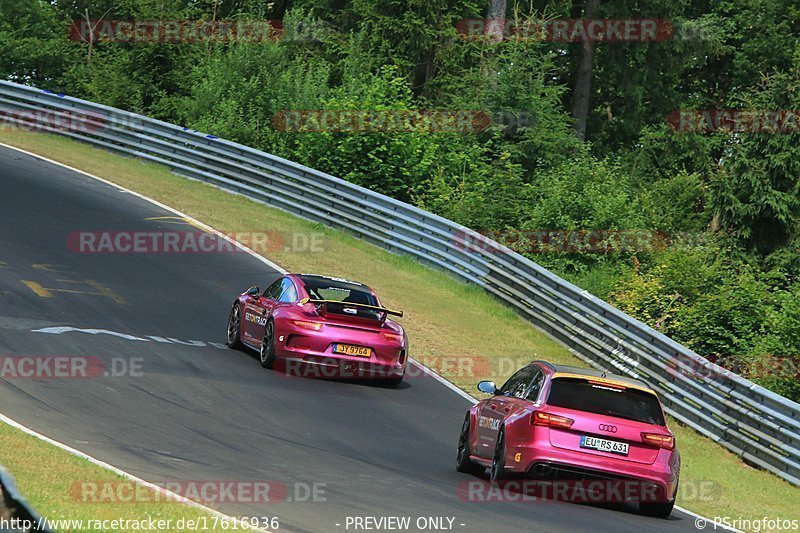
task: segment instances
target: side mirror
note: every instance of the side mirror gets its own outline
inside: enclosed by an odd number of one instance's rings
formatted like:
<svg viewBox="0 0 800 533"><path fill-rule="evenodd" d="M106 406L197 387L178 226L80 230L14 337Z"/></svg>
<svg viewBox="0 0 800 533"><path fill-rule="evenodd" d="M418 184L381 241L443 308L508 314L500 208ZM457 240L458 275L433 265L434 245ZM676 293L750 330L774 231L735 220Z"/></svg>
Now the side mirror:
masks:
<svg viewBox="0 0 800 533"><path fill-rule="evenodd" d="M257 286L252 286L254 287L250 287L247 291L247 295L254 298L258 298L260 291L259 287Z"/></svg>
<svg viewBox="0 0 800 533"><path fill-rule="evenodd" d="M484 393L489 394L496 394L497 390L496 384L492 381L480 381L477 386L478 390Z"/></svg>

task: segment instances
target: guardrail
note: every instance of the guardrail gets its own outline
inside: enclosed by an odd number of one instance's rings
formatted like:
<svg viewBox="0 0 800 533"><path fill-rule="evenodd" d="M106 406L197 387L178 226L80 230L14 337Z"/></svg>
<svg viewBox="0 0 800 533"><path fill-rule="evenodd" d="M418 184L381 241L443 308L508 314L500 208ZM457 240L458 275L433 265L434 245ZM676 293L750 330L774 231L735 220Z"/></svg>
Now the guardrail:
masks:
<svg viewBox="0 0 800 533"><path fill-rule="evenodd" d="M1 465L0 468L0 518L3 522L3 526L0 530L12 533L18 532L37 531L46 533L50 530L43 528L43 522L40 517L21 495L17 489L12 477Z"/></svg>
<svg viewBox="0 0 800 533"><path fill-rule="evenodd" d="M591 365L642 379L659 392L667 413L755 465L770 471L795 485L800 485L800 405L724 370L681 345L505 247L459 224L335 177L276 156L206 134L117 109L10 82L0 81L0 114L7 124L38 124L38 128L86 142L105 149L165 165L181 175L211 183L304 218L341 229L392 252L404 254L481 287L518 311L521 315L568 346L576 356Z"/></svg>

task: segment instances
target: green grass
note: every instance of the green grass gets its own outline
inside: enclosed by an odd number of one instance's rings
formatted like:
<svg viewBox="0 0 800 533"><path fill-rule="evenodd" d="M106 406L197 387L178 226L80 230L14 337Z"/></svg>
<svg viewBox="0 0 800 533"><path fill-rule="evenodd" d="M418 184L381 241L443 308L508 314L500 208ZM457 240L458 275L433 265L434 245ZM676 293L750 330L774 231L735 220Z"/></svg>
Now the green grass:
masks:
<svg viewBox="0 0 800 533"><path fill-rule="evenodd" d="M86 483L101 487L119 488L122 482L126 490L133 485L122 477L8 425L0 424L0 446L2 463L12 474L19 489L31 505L43 516L50 519L116 520L140 520L148 518L170 520L172 524L178 524L178 520L196 520L205 516L206 524L214 524L214 519L210 513L175 501L166 501L149 489L144 489L135 502L100 503L84 496L81 490L81 484ZM64 528L58 531L93 531L88 527L81 529ZM104 531L128 531L128 529L108 528ZM181 531L190 529L173 526L171 531ZM243 531L230 525L231 529L219 529ZM129 493L117 492L124 496Z"/></svg>
<svg viewBox="0 0 800 533"><path fill-rule="evenodd" d="M536 358L584 366L563 346L555 342L478 288L463 284L445 275L422 266L409 258L393 255L345 234L298 218L204 184L176 176L163 167L133 159L121 158L67 139L48 135L7 131L0 133L0 141L34 152L109 180L169 205L226 233L279 230L285 237L321 235L321 251L313 252L280 247L263 254L290 271L318 272L359 280L372 286L387 306L404 310L407 314L401 321L410 334L411 355L434 369L468 392L475 393L474 383L482 378L502 382L518 365ZM678 505L705 515L755 518L770 517L797 518L800 507L800 490L770 474L745 465L739 458L707 439L671 420L683 458L683 468ZM61 512L58 502L49 499L54 495L33 477L19 475L19 485L41 509ZM53 456L29 457L29 462L51 461Z"/></svg>

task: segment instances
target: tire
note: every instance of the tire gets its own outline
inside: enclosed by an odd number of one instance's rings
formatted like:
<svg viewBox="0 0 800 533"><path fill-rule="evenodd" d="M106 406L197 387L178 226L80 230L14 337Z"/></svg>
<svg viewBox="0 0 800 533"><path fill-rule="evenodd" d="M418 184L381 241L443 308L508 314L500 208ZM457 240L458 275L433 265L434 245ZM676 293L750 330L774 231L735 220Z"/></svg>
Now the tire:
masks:
<svg viewBox="0 0 800 533"><path fill-rule="evenodd" d="M496 483L506 479L507 475L505 470L506 464L506 435L505 428L501 427L497 434L497 441L494 446L494 455L492 458L492 465L489 469L489 481Z"/></svg>
<svg viewBox="0 0 800 533"><path fill-rule="evenodd" d="M505 471L505 444L504 429L502 426L499 430L497 439L491 468L490 469L490 482L495 483L507 478L507 475Z"/></svg>
<svg viewBox="0 0 800 533"><path fill-rule="evenodd" d="M238 302L233 305L229 314L229 318L227 328L226 345L232 349L239 349L242 347L241 338L241 308Z"/></svg>
<svg viewBox="0 0 800 533"><path fill-rule="evenodd" d="M669 517L673 509L675 502L674 500L667 502L640 502L639 507L641 513L647 516L665 519Z"/></svg>
<svg viewBox="0 0 800 533"><path fill-rule="evenodd" d="M393 378L386 378L379 380L379 384L386 387L396 387L400 385L403 381L404 375L399 377Z"/></svg>
<svg viewBox="0 0 800 533"><path fill-rule="evenodd" d="M456 462L456 471L473 475L480 475L484 473L485 468L473 462L469 457L469 443L470 421L470 417L468 412L463 423L459 439Z"/></svg>
<svg viewBox="0 0 800 533"><path fill-rule="evenodd" d="M261 344L260 357L261 366L268 369L272 368L276 358L275 346L274 323L271 318L266 324L264 337Z"/></svg>

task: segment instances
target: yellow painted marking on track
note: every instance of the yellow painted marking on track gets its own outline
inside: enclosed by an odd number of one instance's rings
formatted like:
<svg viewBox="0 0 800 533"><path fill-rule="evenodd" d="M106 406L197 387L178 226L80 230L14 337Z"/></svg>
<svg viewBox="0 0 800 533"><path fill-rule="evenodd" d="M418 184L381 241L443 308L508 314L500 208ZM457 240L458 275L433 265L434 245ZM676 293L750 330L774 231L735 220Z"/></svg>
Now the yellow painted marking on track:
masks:
<svg viewBox="0 0 800 533"><path fill-rule="evenodd" d="M98 292L94 292L73 290L61 289L49 289L62 292L69 292L103 296L108 297L120 305L126 305L127 301L111 289L94 280L87 279L85 280L80 280L60 279L56 281L67 283L83 284L88 285Z"/></svg>
<svg viewBox="0 0 800 533"><path fill-rule="evenodd" d="M104 286L97 282L93 280L85 280L85 283L89 285L99 291L99 293L110 298L117 303L121 305L126 305L127 301L110 288Z"/></svg>
<svg viewBox="0 0 800 533"><path fill-rule="evenodd" d="M159 216L157 217L151 217L145 218L145 220L152 221L162 221L176 224L193 226L204 231L208 231L200 225L194 221L183 217L177 216Z"/></svg>
<svg viewBox="0 0 800 533"><path fill-rule="evenodd" d="M94 293L86 291L77 290L71 289L59 289L49 288L46 290L64 293L83 294L95 295L99 295L99 293Z"/></svg>
<svg viewBox="0 0 800 533"><path fill-rule="evenodd" d="M79 280L59 279L58 282L87 285L93 288L97 292L75 289L55 288L45 287L38 283L33 281L21 280L24 284L40 297L51 298L57 293L78 294L108 297L118 304L122 305L126 305L127 301L111 289L106 287L94 280Z"/></svg>
<svg viewBox="0 0 800 533"><path fill-rule="evenodd" d="M39 296L45 298L52 298L53 296L52 292L38 283L31 281L21 280L21 282Z"/></svg>
<svg viewBox="0 0 800 533"><path fill-rule="evenodd" d="M9 266L8 263L4 262L5 261L0 261L0 267L7 267Z"/></svg>
<svg viewBox="0 0 800 533"><path fill-rule="evenodd" d="M57 267L57 265L47 264L34 264L31 266L35 269L44 271L48 272L61 273L67 272L66 270L62 270Z"/></svg>

